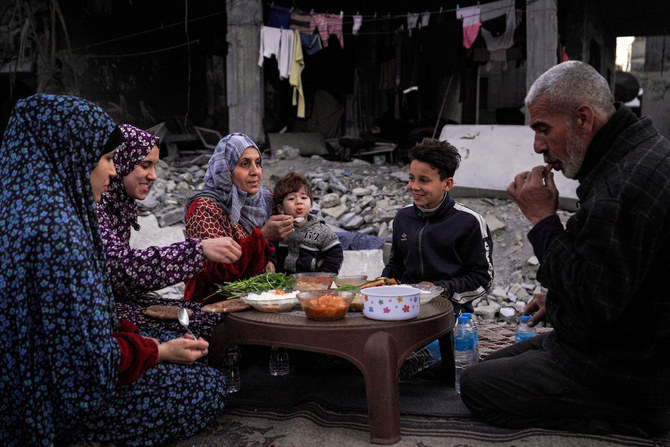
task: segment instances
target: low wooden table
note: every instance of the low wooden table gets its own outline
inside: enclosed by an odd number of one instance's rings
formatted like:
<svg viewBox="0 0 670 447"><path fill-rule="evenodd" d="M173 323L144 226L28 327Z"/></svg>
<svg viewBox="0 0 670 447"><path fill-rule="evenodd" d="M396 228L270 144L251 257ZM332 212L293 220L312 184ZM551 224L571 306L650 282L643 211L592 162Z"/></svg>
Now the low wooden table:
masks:
<svg viewBox="0 0 670 447"><path fill-rule="evenodd" d="M421 306L419 315L415 319L400 321L379 321L366 318L361 313L350 313L342 320L324 322L309 320L301 310L287 313L266 313L253 310L228 314L214 330L210 342L209 360L211 365L221 367L224 361L226 348L233 344L243 344L276 346L335 355L348 360L359 368L365 379L371 442L379 444L393 444L400 440L400 422L398 374L403 361L413 351L437 338L440 342L445 379L453 385L453 358L450 333L454 326L453 306L448 299L439 297Z"/></svg>

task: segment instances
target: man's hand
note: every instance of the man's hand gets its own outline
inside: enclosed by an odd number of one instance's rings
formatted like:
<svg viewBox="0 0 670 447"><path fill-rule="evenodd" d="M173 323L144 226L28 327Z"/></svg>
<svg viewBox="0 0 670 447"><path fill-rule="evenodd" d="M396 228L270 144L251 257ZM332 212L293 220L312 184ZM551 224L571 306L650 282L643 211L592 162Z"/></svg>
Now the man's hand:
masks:
<svg viewBox="0 0 670 447"><path fill-rule="evenodd" d="M291 215L274 215L270 217L261 230L263 237L269 242L277 242L286 239L294 230L294 220Z"/></svg>
<svg viewBox="0 0 670 447"><path fill-rule="evenodd" d="M530 300L524 310L523 315L532 315L531 319L529 320L528 325L531 327L535 326L537 323L545 319L546 313L546 293L537 293L539 294L534 294L533 298Z"/></svg>
<svg viewBox="0 0 670 447"><path fill-rule="evenodd" d="M507 187L507 191L512 197L518 205L521 211L534 225L545 218L555 214L558 207L558 191L554 182L554 175L552 171L545 177L544 182L542 175L544 166L538 166L529 171L523 172L517 175L512 183Z"/></svg>
<svg viewBox="0 0 670 447"><path fill-rule="evenodd" d="M221 237L219 238L205 239L201 241L203 246L203 254L207 259L215 262L219 262L227 264L230 264L238 260L242 254L240 245L233 239L229 237Z"/></svg>

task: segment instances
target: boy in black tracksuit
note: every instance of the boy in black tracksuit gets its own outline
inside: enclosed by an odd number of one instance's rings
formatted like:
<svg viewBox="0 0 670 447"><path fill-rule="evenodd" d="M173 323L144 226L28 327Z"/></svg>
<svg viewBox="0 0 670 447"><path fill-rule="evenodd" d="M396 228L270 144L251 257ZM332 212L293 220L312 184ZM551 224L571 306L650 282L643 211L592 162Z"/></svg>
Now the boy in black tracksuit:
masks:
<svg viewBox="0 0 670 447"><path fill-rule="evenodd" d="M492 238L483 217L453 200L447 192L453 187L453 176L460 162L460 156L456 148L445 142L430 138L426 138L410 150L410 176L408 187L415 203L398 211L393 222L393 239L390 259L382 272L383 276L394 278L403 283L414 283L427 282L444 288L454 306L455 314L474 311L470 301L485 295L491 285L493 277L492 248Z"/></svg>

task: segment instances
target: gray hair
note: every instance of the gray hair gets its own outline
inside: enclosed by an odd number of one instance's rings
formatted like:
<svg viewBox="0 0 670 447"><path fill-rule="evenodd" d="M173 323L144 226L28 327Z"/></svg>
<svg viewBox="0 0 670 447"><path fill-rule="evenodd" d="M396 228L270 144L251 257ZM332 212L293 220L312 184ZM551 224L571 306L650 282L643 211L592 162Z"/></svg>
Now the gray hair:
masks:
<svg viewBox="0 0 670 447"><path fill-rule="evenodd" d="M614 99L607 81L589 64L579 61L566 61L551 68L541 75L531 86L525 99L526 106L533 105L542 95L550 106L556 108L559 113L570 113L581 104L588 104L595 112L610 116L615 112L614 105Z"/></svg>

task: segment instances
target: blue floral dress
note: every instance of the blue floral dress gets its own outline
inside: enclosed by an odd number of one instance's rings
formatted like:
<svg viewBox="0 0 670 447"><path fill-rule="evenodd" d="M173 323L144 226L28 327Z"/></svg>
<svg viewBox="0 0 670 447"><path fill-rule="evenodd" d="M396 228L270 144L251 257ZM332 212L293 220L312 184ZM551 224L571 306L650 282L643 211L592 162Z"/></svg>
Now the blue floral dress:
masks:
<svg viewBox="0 0 670 447"><path fill-rule="evenodd" d="M4 334L0 348L0 446L48 445L81 440L111 442L123 445L154 445L192 435L220 413L224 407L225 385L223 374L200 363L190 366L162 363L150 367L139 379L126 385L118 385L121 350L113 333L119 330L111 291L105 271L103 252L89 178L100 157L113 149L108 143L116 128L111 118L91 102L71 97L38 94L19 101L12 112L0 149L0 206L4 211L0 216L0 333Z"/></svg>

